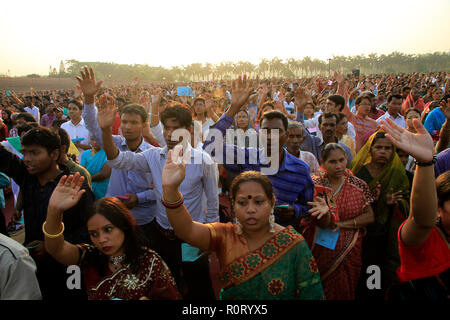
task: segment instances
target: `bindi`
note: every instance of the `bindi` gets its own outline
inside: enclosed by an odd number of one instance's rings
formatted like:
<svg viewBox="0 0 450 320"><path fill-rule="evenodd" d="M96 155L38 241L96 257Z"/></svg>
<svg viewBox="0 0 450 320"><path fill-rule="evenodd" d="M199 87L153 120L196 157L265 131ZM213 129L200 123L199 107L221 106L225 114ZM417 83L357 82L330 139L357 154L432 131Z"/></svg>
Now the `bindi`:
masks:
<svg viewBox="0 0 450 320"><path fill-rule="evenodd" d="M248 195L248 199L252 199L252 196L250 195Z"/></svg>

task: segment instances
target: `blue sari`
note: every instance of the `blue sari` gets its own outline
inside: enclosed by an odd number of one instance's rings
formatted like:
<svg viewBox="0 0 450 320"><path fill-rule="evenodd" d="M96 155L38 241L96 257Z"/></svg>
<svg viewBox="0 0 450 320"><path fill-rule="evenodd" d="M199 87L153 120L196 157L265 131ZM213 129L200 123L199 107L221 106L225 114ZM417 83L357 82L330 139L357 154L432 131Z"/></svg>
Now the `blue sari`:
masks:
<svg viewBox="0 0 450 320"><path fill-rule="evenodd" d="M107 163L107 159L104 150L101 150L95 154L96 155L91 156L92 149L86 151L82 154L81 161L81 165L85 167L89 172L92 176L100 172L105 164ZM92 181L92 187L94 195L96 200L104 198L109 184L109 178L102 181Z"/></svg>

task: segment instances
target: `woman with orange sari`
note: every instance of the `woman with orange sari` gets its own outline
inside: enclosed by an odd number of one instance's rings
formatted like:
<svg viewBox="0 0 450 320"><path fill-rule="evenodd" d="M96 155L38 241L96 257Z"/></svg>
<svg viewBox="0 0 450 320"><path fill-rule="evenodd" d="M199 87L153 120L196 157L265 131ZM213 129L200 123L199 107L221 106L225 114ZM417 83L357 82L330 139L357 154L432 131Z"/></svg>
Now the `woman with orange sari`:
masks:
<svg viewBox="0 0 450 320"><path fill-rule="evenodd" d="M231 200L237 219L236 223L221 223L203 224L193 221L187 209L183 204L184 199L178 188L185 176L186 161L179 161L178 155L172 159L174 153L170 150L162 175L163 194L161 200L173 229L178 237L192 246L208 252L216 252L220 262L222 289L220 299L228 300L253 299L277 300L290 299L324 300L322 287L316 261L312 255L304 238L291 226L283 227L275 223L273 211L276 200L270 180L259 172L247 171L236 177L230 189ZM322 198L308 203L314 207L309 211L312 216L324 216L330 210ZM184 159L190 159L190 155L185 155Z"/></svg>
<svg viewBox="0 0 450 320"><path fill-rule="evenodd" d="M309 232L315 236L310 238L309 244L318 264L325 295L328 300L354 300L356 288L360 274L361 267L362 241L366 224L374 223L374 215L371 204L374 200L368 185L362 180L354 176L350 170L346 169L347 161L345 150L338 144L333 143L326 145L322 153L322 168L312 177L314 181L316 196L326 197L328 202L333 208L334 216L328 229L322 229L317 226ZM324 237L336 241L334 246L320 242Z"/></svg>

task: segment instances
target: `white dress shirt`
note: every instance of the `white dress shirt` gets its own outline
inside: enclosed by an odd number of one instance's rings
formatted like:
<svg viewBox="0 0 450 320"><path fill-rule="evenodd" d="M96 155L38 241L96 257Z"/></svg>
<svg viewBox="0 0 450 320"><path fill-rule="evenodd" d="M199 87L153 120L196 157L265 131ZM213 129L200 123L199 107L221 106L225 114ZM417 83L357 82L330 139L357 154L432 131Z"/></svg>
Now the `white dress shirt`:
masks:
<svg viewBox="0 0 450 320"><path fill-rule="evenodd" d="M74 125L72 121L69 121L62 124L61 127L63 129L69 134L70 139L83 138L85 139L79 142L82 144L89 145L90 143L90 137L89 132L85 125L84 119L80 119L82 120L76 125ZM84 151L84 150L78 147L78 151L81 153L76 157L80 160L82 155Z"/></svg>
<svg viewBox="0 0 450 320"><path fill-rule="evenodd" d="M379 125L381 121L381 120L385 120L387 118L391 119L394 122L399 126L400 126L403 128L407 128L407 127L404 116L400 115L402 114L397 114L397 117L394 118L393 116L388 113L390 112L385 112L385 114L379 117L376 121Z"/></svg>

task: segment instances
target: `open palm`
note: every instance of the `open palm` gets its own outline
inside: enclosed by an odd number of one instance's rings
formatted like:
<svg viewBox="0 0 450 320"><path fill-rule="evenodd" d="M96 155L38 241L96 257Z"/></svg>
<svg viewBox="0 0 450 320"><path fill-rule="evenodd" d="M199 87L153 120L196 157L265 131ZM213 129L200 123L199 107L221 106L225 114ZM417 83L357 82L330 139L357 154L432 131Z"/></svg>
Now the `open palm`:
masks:
<svg viewBox="0 0 450 320"><path fill-rule="evenodd" d="M65 211L71 208L76 205L81 198L85 191L84 189L81 189L84 179L78 172L75 175L63 176L54 190L49 201L49 206L57 209L60 211Z"/></svg>
<svg viewBox="0 0 450 320"><path fill-rule="evenodd" d="M414 119L413 122L414 127L418 133L415 134L397 125L390 119L386 117L386 121L382 121L381 127L385 130L387 134L386 137L397 147L403 150L420 162L430 162L433 158L433 153L434 145L431 136L418 119Z"/></svg>
<svg viewBox="0 0 450 320"><path fill-rule="evenodd" d="M233 109L238 110L246 103L253 89L253 81L247 82L247 76L245 75L241 78L240 76L237 80L233 81L232 90L232 94L231 105Z"/></svg>
<svg viewBox="0 0 450 320"><path fill-rule="evenodd" d="M77 76L76 79L78 80L79 84L79 88L83 93L85 96L93 96L99 91L101 86L103 82L103 80L101 80L97 82L95 78L94 72L92 67L89 68L89 70L86 66L83 73L83 70L80 71L81 75L81 77Z"/></svg>
<svg viewBox="0 0 450 320"><path fill-rule="evenodd" d="M190 157L190 151L188 150L184 156L182 156L182 150L181 146L175 146L174 150L170 150L168 153L167 159L163 169L162 176L162 185L168 187L174 188L178 188L183 181L185 177L186 166Z"/></svg>
<svg viewBox="0 0 450 320"><path fill-rule="evenodd" d="M101 129L109 128L113 126L115 120L116 114L116 108L114 103L114 99L110 96L106 94L102 94L104 95L100 96L98 109L98 113L97 120L99 125Z"/></svg>

